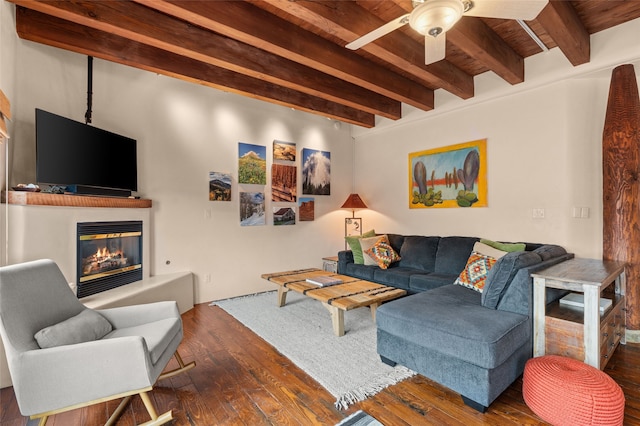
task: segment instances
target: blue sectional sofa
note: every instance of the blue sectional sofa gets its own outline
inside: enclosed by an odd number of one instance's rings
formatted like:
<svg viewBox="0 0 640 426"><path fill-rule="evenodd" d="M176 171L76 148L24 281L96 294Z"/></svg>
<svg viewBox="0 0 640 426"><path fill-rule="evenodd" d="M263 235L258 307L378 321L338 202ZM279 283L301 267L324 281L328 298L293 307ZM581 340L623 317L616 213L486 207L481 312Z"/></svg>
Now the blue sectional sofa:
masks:
<svg viewBox="0 0 640 426"><path fill-rule="evenodd" d="M392 365L401 364L461 394L465 403L482 412L509 386L523 373L525 363L533 354L532 289L531 273L574 257L562 247L555 245L524 243L525 250L508 253L498 259L488 273L482 293L461 285L453 284L466 265L476 243L480 238L466 237L409 236L387 234L390 244L402 259L385 269L374 266L354 263L352 250L339 252L338 273L408 290L408 296L383 304L377 311L377 350L383 362ZM553 301L565 294L548 288L547 302Z"/></svg>

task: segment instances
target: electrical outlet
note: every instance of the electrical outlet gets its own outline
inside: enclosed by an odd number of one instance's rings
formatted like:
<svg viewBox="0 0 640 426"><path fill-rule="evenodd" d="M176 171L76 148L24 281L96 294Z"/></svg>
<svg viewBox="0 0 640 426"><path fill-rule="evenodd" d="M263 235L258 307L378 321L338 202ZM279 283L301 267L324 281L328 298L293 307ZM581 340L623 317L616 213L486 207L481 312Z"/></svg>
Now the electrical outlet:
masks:
<svg viewBox="0 0 640 426"><path fill-rule="evenodd" d="M545 210L542 208L534 208L532 211L532 217L535 219L544 219L545 217Z"/></svg>
<svg viewBox="0 0 640 426"><path fill-rule="evenodd" d="M211 274L207 273L204 278L205 279L205 283L211 283Z"/></svg>

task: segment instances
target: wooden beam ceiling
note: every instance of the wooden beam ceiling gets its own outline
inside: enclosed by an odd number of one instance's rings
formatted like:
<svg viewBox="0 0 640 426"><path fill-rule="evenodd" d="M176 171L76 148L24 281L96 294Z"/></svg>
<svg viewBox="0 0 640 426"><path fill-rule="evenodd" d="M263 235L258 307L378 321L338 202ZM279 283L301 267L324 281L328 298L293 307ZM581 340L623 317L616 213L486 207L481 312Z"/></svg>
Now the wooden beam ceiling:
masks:
<svg viewBox="0 0 640 426"><path fill-rule="evenodd" d="M414 9L411 0L297 0L196 1L174 0L78 1L8 0L17 5L16 25L19 36L25 39L135 67L366 127L374 127L376 116L396 120L402 117L402 103L427 111L434 109L434 91L440 89L466 100L474 96L474 76L491 71L512 86L525 80L525 58L540 53L541 49L514 20L464 17L446 34L446 59L425 66L423 38L407 25L355 51L348 50L343 46L364 34ZM527 24L549 49L558 47L574 66L590 60L590 34L640 17L640 1L600 0L551 0L538 16Z"/></svg>

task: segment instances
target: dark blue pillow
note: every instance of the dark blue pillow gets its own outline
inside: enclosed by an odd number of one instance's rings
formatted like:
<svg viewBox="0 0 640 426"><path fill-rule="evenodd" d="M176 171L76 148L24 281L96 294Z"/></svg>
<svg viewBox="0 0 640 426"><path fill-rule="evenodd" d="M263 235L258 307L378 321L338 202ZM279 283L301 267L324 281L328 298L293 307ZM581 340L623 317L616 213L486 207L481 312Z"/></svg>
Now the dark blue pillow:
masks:
<svg viewBox="0 0 640 426"><path fill-rule="evenodd" d="M501 298L516 274L521 268L533 265L542 261L541 255L533 252L522 251L508 253L499 259L494 265L488 273L485 286L482 293L481 302L482 306L493 309L496 309Z"/></svg>
<svg viewBox="0 0 640 426"><path fill-rule="evenodd" d="M437 248L440 237L412 236L406 236L399 253L401 258L399 266L404 267L413 268L429 272L434 271Z"/></svg>
<svg viewBox="0 0 640 426"><path fill-rule="evenodd" d="M436 257L435 267L434 271L443 274L452 274L457 275L461 273L466 266L469 257L473 249L475 243L479 241L479 238L471 237L466 237L453 236L449 237L442 237L439 242Z"/></svg>

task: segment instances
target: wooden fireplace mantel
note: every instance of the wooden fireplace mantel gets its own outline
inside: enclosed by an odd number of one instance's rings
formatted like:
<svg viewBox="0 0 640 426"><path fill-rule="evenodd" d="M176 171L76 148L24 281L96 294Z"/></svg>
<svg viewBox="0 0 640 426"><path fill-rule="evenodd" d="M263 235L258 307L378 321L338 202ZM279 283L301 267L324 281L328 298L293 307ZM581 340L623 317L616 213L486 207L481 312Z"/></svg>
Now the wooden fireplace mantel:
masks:
<svg viewBox="0 0 640 426"><path fill-rule="evenodd" d="M56 194L39 192L17 191L2 191L2 202L17 205L65 206L68 207L86 207L109 208L152 208L152 200L148 199L123 198L115 197L88 196L80 195Z"/></svg>

